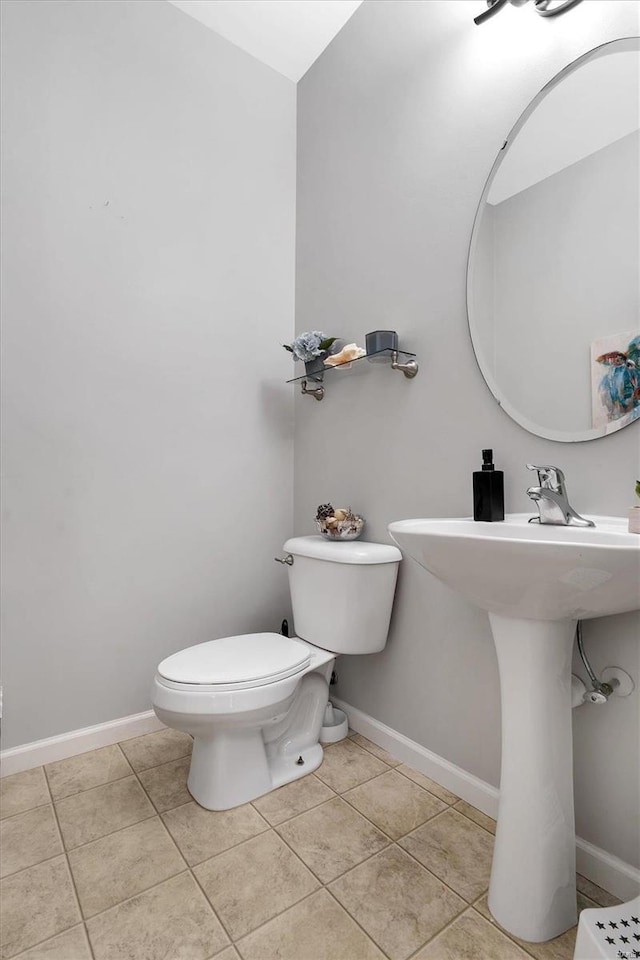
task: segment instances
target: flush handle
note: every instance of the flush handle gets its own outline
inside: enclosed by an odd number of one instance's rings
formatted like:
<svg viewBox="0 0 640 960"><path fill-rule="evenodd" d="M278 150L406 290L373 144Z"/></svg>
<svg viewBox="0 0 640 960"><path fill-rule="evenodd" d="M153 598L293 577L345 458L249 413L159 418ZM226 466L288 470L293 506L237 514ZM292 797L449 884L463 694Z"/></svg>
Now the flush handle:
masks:
<svg viewBox="0 0 640 960"><path fill-rule="evenodd" d="M289 566L293 565L294 560L293 555L289 554L284 558L275 557L274 560L283 564L289 565Z"/></svg>

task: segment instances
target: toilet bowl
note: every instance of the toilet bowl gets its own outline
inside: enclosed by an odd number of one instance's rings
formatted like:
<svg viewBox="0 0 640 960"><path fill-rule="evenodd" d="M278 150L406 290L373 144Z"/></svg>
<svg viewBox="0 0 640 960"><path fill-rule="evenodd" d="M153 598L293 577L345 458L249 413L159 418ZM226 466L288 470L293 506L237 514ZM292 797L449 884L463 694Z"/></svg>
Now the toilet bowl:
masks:
<svg viewBox="0 0 640 960"><path fill-rule="evenodd" d="M288 567L294 621L298 635L291 638L273 633L259 633L219 638L181 650L159 663L151 696L154 710L163 724L193 735L194 743L187 787L196 801L207 809L222 810L238 806L317 769L324 755L319 740L327 704L329 682L336 654L379 652L386 644L400 554L394 546L359 542L331 543L319 537L301 537L288 540L283 547L291 558Z"/></svg>

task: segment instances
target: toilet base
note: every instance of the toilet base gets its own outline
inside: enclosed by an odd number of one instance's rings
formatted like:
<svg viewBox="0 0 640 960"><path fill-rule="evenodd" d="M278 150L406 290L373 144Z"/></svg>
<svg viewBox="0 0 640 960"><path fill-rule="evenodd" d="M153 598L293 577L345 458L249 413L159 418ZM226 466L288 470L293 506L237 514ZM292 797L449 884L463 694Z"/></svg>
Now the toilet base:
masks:
<svg viewBox="0 0 640 960"><path fill-rule="evenodd" d="M187 786L195 801L207 809L220 811L237 807L316 770L322 762L323 752L319 738L328 697L328 682L320 672L312 672L303 676L298 682L294 692L280 702L235 714L179 713L153 703L158 717L169 726L192 734L194 738L193 750Z"/></svg>
<svg viewBox="0 0 640 960"><path fill-rule="evenodd" d="M235 754L237 743L232 746L233 758L228 751L219 751L218 746L195 739L187 787L194 800L204 808L218 811L230 809L244 804L314 771L322 764L323 750L320 744L316 743L304 748L294 756L280 755L267 762L262 737L253 750L247 742L242 743L240 754ZM212 775L212 770L219 770L221 764L225 764L223 776ZM228 759L222 759L223 753Z"/></svg>

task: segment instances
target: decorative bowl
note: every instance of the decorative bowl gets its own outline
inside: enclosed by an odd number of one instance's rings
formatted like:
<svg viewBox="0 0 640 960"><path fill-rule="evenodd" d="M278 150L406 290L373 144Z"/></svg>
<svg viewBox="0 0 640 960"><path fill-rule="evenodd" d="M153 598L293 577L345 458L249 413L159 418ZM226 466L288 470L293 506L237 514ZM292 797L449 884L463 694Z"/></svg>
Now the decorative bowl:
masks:
<svg viewBox="0 0 640 960"><path fill-rule="evenodd" d="M353 520L347 520L337 521L334 526L328 526L326 520L316 520L316 525L319 532L325 539L336 541L352 541L359 538L365 525L365 520L361 517L357 517Z"/></svg>

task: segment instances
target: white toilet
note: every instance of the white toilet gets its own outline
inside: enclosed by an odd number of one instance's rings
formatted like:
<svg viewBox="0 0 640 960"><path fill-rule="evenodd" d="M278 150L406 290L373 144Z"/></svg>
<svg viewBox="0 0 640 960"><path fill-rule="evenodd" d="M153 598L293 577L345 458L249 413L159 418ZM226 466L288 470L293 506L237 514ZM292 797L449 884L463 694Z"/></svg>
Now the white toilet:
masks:
<svg viewBox="0 0 640 960"><path fill-rule="evenodd" d="M291 538L285 544L296 639L269 632L222 638L192 646L163 660L157 669L152 696L153 707L160 720L168 726L194 735L194 745L187 787L196 801L207 809L222 810L238 806L315 770L323 760L319 737L328 698L328 685L336 654L363 654L381 651L386 643L401 552L395 546L363 542L330 542L318 536Z"/></svg>

